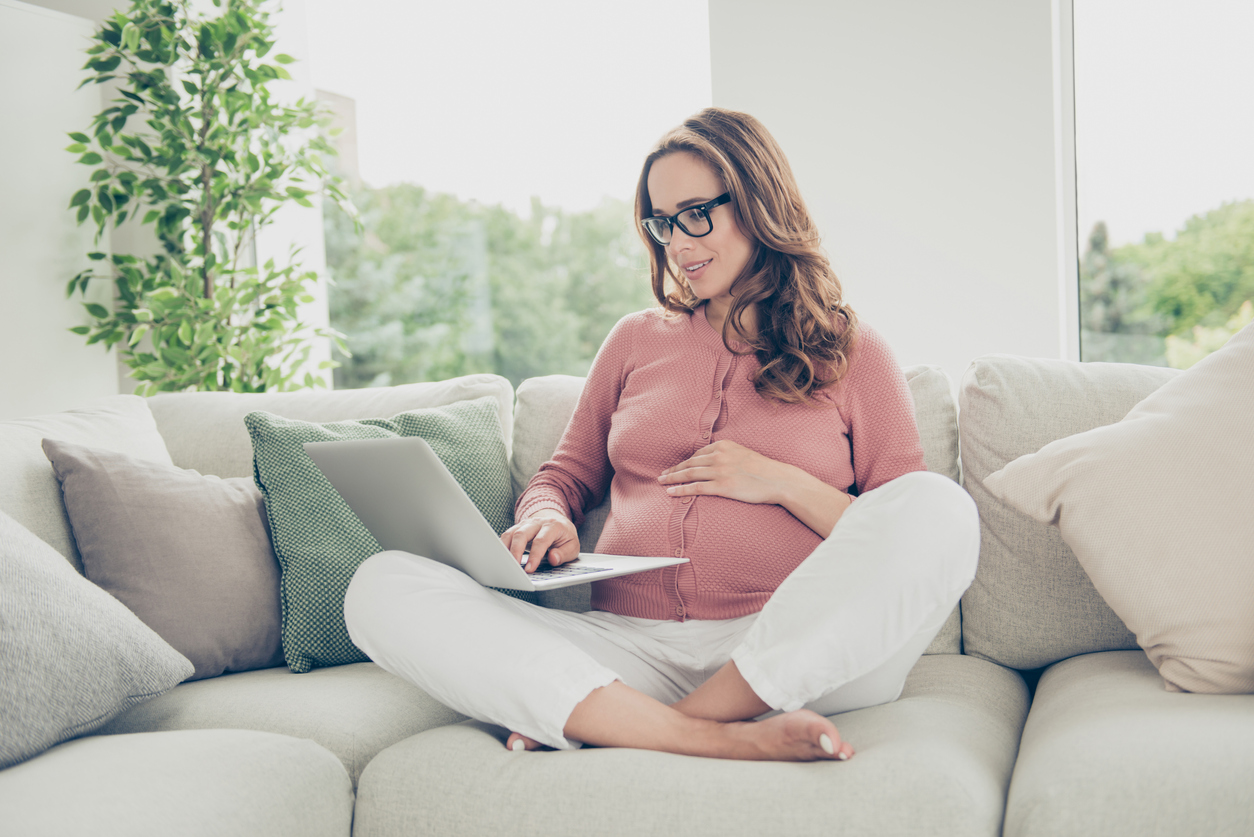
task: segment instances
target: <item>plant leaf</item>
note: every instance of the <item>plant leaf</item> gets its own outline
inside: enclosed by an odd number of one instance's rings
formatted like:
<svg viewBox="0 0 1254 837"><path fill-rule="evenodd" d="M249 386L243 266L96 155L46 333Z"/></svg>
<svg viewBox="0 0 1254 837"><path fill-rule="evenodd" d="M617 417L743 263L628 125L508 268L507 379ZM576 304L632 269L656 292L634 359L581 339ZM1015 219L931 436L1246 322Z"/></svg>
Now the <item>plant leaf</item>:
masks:
<svg viewBox="0 0 1254 837"><path fill-rule="evenodd" d="M121 37L122 45L133 52L138 49L141 33L138 27L132 22L128 22L122 29Z"/></svg>

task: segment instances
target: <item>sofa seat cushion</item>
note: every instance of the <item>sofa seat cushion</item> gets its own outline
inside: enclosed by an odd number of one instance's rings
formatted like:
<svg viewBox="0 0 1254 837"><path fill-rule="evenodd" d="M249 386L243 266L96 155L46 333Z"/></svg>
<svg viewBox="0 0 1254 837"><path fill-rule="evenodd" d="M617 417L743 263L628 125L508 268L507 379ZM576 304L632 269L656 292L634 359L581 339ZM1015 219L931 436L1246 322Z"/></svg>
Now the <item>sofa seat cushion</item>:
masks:
<svg viewBox="0 0 1254 837"><path fill-rule="evenodd" d="M1086 834L1117 835L1254 834L1254 695L1212 695L1169 692L1144 652L1137 650L1088 654L1055 664L1041 676L1024 732L1008 800L1005 833L1008 837Z"/></svg>
<svg viewBox="0 0 1254 837"><path fill-rule="evenodd" d="M348 837L351 827L354 789L336 757L313 742L272 734L238 730L207 730L83 738L61 745L28 762L0 773L0 817L5 833L54 837L83 835L140 837L248 834L301 837Z"/></svg>
<svg viewBox="0 0 1254 837"><path fill-rule="evenodd" d="M1028 701L1026 688L1019 674L984 661L957 655L924 656L909 677L899 701L832 717L842 733L858 750L852 761L802 764L705 759L641 750L611 748L517 753L504 749L505 731L473 721L429 731L384 750L367 768L359 783L354 832L357 837L398 834L482 835L486 834L621 835L675 833L688 835L791 834L998 835L1005 796Z"/></svg>
<svg viewBox="0 0 1254 837"><path fill-rule="evenodd" d="M464 716L442 705L421 690L368 662L294 674L285 668L259 670L185 683L165 694L117 717L99 731L104 734L223 728L257 730L311 739L337 755L354 783L368 762L380 751L408 737L431 728L464 720Z"/></svg>

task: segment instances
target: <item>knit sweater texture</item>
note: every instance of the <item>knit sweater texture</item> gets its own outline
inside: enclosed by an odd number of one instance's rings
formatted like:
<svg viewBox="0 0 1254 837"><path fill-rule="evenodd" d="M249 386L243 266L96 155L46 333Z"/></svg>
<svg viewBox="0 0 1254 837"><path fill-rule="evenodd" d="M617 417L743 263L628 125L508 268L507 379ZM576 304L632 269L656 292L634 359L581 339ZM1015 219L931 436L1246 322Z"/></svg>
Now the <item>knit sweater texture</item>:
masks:
<svg viewBox="0 0 1254 837"><path fill-rule="evenodd" d="M761 397L750 379L760 365L754 355L731 353L699 308L689 317L655 309L626 316L614 327L597 354L575 410L551 460L542 465L516 503L517 521L548 508L559 511L577 523L610 492L611 511L594 551L611 554L687 557L688 563L593 583L592 608L635 617L670 620L734 618L759 611L782 581L822 542L822 538L780 505L748 503L718 496L671 497L657 480L662 471L685 460L716 440L729 439L774 460L794 465L842 491L862 494L906 473L926 468L907 381L890 348L877 332L860 320L848 372L840 381L817 393L813 404L784 404Z"/></svg>

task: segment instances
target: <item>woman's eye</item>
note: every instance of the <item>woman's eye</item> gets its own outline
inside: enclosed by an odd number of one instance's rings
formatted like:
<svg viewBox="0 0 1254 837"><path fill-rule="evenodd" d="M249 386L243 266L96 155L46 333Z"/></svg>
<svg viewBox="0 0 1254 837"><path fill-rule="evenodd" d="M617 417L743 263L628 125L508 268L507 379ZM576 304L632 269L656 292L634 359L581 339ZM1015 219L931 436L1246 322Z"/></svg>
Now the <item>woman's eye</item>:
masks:
<svg viewBox="0 0 1254 837"><path fill-rule="evenodd" d="M699 225L704 223L705 216L703 211L698 209L689 209L681 214L680 219L684 224L691 225L695 224Z"/></svg>

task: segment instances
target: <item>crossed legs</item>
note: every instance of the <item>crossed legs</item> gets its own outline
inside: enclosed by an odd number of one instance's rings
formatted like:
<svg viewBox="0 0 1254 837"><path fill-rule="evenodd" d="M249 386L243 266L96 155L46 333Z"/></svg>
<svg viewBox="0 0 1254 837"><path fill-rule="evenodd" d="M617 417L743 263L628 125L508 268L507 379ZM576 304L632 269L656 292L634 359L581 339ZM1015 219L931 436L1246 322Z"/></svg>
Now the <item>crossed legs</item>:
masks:
<svg viewBox="0 0 1254 837"><path fill-rule="evenodd" d="M780 587L723 665L703 683L686 683L666 666L642 659L641 644L596 615L546 611L486 590L453 569L405 553L382 553L363 563L346 596L345 615L353 641L382 667L412 681L446 704L473 717L514 730L506 745L572 747L578 742L739 759L803 760L848 758L854 751L824 715L896 699L908 672L971 581L978 552L978 522L971 498L944 477L923 473L904 476L857 500L830 536ZM752 722L773 709L782 713Z"/></svg>

